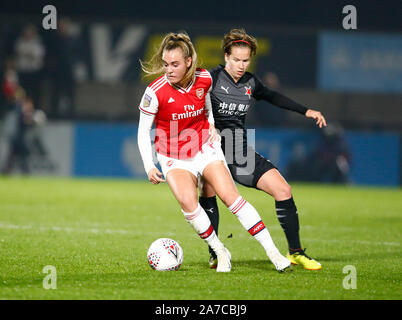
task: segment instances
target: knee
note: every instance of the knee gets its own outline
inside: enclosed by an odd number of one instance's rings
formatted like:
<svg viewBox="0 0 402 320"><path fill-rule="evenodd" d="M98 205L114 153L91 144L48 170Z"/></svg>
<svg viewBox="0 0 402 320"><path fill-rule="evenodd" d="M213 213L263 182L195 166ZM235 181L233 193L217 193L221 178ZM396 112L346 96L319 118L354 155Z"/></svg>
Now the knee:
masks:
<svg viewBox="0 0 402 320"><path fill-rule="evenodd" d="M276 201L279 201L286 200L292 197L292 189L291 187L287 182L283 183L275 190L273 195Z"/></svg>
<svg viewBox="0 0 402 320"><path fill-rule="evenodd" d="M237 193L228 193L223 195L220 197L221 201L225 204L225 206L229 208L238 198L240 195Z"/></svg>
<svg viewBox="0 0 402 320"><path fill-rule="evenodd" d="M196 210L198 206L198 200L193 194L189 194L183 193L185 194L181 194L179 198L177 199L181 207L184 212L192 212Z"/></svg>

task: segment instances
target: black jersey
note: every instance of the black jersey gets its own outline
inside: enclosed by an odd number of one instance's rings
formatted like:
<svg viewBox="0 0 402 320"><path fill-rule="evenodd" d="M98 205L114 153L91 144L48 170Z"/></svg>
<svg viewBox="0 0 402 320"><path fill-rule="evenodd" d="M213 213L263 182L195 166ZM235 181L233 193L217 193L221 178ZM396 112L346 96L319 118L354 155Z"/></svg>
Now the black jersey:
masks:
<svg viewBox="0 0 402 320"><path fill-rule="evenodd" d="M255 104L257 100L264 100L278 107L298 112L304 115L308 109L277 92L266 87L253 73L246 72L236 83L233 79L227 72L222 65L210 70L213 81L212 90L210 93L215 123L215 127L221 132L222 138L222 148L225 153L227 145L228 135L232 135L232 140L231 145L233 152L243 150L243 155L246 155L247 143L247 136L245 124L247 113Z"/></svg>

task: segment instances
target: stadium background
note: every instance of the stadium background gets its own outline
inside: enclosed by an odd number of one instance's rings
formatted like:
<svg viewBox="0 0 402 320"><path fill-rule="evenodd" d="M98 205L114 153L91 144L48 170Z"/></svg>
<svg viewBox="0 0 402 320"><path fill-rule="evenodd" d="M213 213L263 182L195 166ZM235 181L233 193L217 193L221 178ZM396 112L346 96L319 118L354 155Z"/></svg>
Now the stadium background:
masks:
<svg viewBox="0 0 402 320"><path fill-rule="evenodd" d="M14 107L9 104L3 90L7 66L18 74L21 85L34 96L35 108L45 111L48 121L27 131L29 153L27 157L29 173L35 175L124 177L145 178L136 142L138 111L137 106L148 81L143 81L138 59L146 59L165 32L187 30L196 47L203 67L209 68L223 62L220 46L222 35L233 27L243 27L259 40L259 53L250 69L275 89L303 104L322 111L331 127L323 133L310 121L299 115L260 103L248 115L248 128L256 128L256 145L258 151L272 160L289 180L306 180L373 185L401 186L402 84L402 23L400 18L401 6L400 1L333 1L324 4L318 1L298 2L244 2L229 1L193 3L184 5L178 2L161 5L153 3L106 2L85 1L51 2L57 9L59 26L57 30L43 30L42 25L44 2L6 1L0 5L0 60L2 80L0 164L4 170L9 150L9 122ZM38 68L29 76L22 74L15 64L10 67L7 62L19 59L16 44L29 23L37 28L38 43L43 49ZM348 4L354 4L357 9L357 30L344 30L342 8ZM17 174L21 171L18 157L8 173ZM329 175L335 165L345 174Z"/></svg>

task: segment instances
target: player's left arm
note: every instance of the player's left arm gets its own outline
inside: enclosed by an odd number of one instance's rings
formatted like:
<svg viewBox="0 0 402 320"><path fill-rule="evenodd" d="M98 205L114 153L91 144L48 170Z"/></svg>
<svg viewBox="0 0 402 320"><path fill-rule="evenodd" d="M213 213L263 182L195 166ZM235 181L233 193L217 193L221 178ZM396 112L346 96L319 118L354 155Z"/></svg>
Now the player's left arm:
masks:
<svg viewBox="0 0 402 320"><path fill-rule="evenodd" d="M208 92L205 97L205 106L209 124L209 137L208 142L210 143L215 141L219 141L222 139L221 138L215 127L214 119L213 115L212 106L210 95L210 92Z"/></svg>
<svg viewBox="0 0 402 320"><path fill-rule="evenodd" d="M262 99L278 107L289 110L297 112L304 115L308 118L316 119L316 124L321 128L327 125L325 118L320 111L310 109L296 102L280 93L268 88L264 85L255 77L256 83L256 87L253 96L258 100Z"/></svg>
<svg viewBox="0 0 402 320"><path fill-rule="evenodd" d="M326 126L327 124L325 118L320 111L315 110L311 109L308 109L305 114L306 117L309 118L316 120L316 124L321 128Z"/></svg>
<svg viewBox="0 0 402 320"><path fill-rule="evenodd" d="M205 105L206 113L208 118L209 126L209 136L208 143L211 143L215 141L221 141L221 138L218 132L215 127L215 125L213 113L213 109L210 94L212 90L213 86L213 82L214 80L211 74L210 75L211 79L211 83L208 90L207 94L205 96Z"/></svg>

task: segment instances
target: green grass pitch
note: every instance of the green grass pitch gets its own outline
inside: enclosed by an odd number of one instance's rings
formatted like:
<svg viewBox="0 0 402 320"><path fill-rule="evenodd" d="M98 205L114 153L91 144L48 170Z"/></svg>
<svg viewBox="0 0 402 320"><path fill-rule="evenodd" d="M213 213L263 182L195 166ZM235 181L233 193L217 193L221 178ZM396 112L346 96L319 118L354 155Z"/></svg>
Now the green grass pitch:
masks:
<svg viewBox="0 0 402 320"><path fill-rule="evenodd" d="M307 248L307 253L322 263L323 267L321 271L309 271L295 267L293 273L278 274L260 246L241 226L235 217L219 202L221 214L220 237L232 254L232 273L221 274L209 269L207 248L185 221L176 202L166 184L155 186L144 181L107 179L5 178L0 179L0 299L191 299L231 300L282 299L402 299L402 261L401 257L402 195L400 188L368 188L348 186L293 184L293 191L300 217L302 246ZM161 237L169 237L178 241L184 252L184 263L178 272L155 272L147 265L146 250L154 240ZM281 253L286 253L286 240L275 215L273 198L255 190L239 187L240 192L259 211ZM56 289L45 289L43 268L48 265L55 266L57 274ZM356 271L356 287L347 289L351 274L347 266L353 266Z"/></svg>

